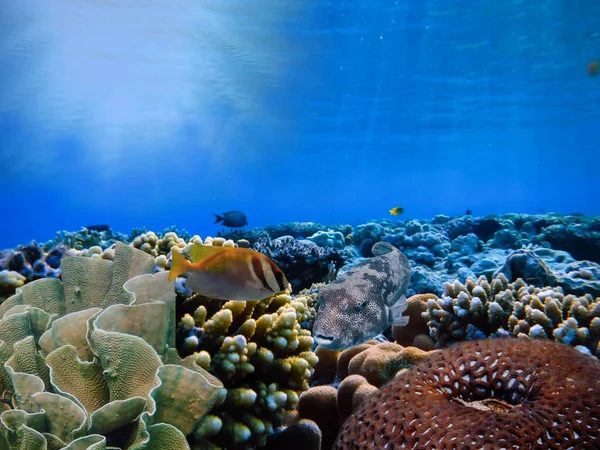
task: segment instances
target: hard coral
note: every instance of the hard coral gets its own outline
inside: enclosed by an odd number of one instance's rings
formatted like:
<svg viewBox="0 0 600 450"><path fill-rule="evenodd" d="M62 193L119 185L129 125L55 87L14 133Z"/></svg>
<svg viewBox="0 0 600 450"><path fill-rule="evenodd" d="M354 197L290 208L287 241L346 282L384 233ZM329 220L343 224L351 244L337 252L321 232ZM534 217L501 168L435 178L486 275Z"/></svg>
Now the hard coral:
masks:
<svg viewBox="0 0 600 450"><path fill-rule="evenodd" d="M536 449L600 448L600 421L597 410L600 399L599 362L562 344L539 340L529 342L517 339L487 339L457 345L436 353L402 374L368 398L344 424L335 445L336 449L382 449L386 448L475 449L522 448Z"/></svg>
<svg viewBox="0 0 600 450"><path fill-rule="evenodd" d="M300 324L305 321L310 313L307 298L303 296L293 297L288 294L281 294L259 301L231 301L223 303L196 295L188 300L182 308L197 308L191 313L186 313L180 321L179 338L180 345L185 348L187 353L193 353L197 363L221 379L228 391L227 398L223 404L214 408L207 420L219 421L222 425L218 431L210 434L211 441L230 449L239 448L253 448L266 442L266 437L283 423L285 412L296 409L299 394L308 388L308 381L317 362L317 357L310 350L314 342L309 331L301 328ZM209 437L199 432L196 437Z"/></svg>
<svg viewBox="0 0 600 450"><path fill-rule="evenodd" d="M510 284L503 274L499 274L490 284L484 276L476 280L469 278L464 285L457 281L445 284L445 292L440 299L429 299L424 317L428 318L431 335L436 341L436 346L441 347L456 341L481 338L488 336L512 334L520 337L537 338L541 337L550 338L572 345L595 355L600 356L600 297L595 299L589 294L579 297L570 294L566 296L560 287L548 287L540 288L526 285L520 278Z"/></svg>
<svg viewBox="0 0 600 450"><path fill-rule="evenodd" d="M0 389L11 401L3 403L0 421L0 449L40 448L104 448L108 446L137 450L191 448L187 440L213 405L223 397L222 382L195 363L193 359L181 360L175 351L175 306L174 283L167 282L167 273L151 275L155 258L124 244L116 243L114 261L76 256L62 260L62 282L56 279L40 279L23 286L0 306Z"/></svg>
<svg viewBox="0 0 600 450"><path fill-rule="evenodd" d="M429 355L429 353L414 347L403 347L398 344L390 342L379 342L372 340L357 346L342 351L338 359L338 377L344 379L349 375L357 374L362 376L371 384L378 387L384 384L390 380L401 370L413 366Z"/></svg>
<svg viewBox="0 0 600 450"><path fill-rule="evenodd" d="M310 287L314 283L319 283L328 277L333 265L338 268L344 264L343 254L333 247L320 247L311 241L303 240L298 240L290 236L286 236L273 240L261 238L254 244L253 248L271 258L283 271L295 291Z"/></svg>

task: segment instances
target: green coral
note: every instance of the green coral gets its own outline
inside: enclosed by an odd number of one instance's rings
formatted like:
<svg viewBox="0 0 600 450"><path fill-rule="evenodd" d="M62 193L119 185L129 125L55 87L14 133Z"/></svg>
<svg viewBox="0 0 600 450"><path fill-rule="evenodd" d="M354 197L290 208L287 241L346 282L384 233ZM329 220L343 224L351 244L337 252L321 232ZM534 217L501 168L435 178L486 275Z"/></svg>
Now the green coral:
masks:
<svg viewBox="0 0 600 450"><path fill-rule="evenodd" d="M308 388L308 382L318 359L311 350L313 339L309 331L301 328L300 324L306 321L311 312L307 302L311 300L304 296L292 297L288 292L259 301L231 301L223 303L195 295L185 303L196 308L183 316L179 322L178 338L197 363L221 379L227 389L227 396L224 402L212 409L200 424L194 435L195 439L208 439L220 448L255 448L264 444L267 435L282 424L286 412L296 409L299 394Z"/></svg>
<svg viewBox="0 0 600 450"><path fill-rule="evenodd" d="M430 332L437 346L444 346L450 343L467 339L509 333L520 337L535 338L550 338L576 347L600 357L600 298L594 298L589 294L579 297L571 294L565 295L561 287L537 287L528 285L520 278L511 283L502 273L489 282L483 275L476 280L468 278L464 285L457 281L445 284L444 293L440 299L428 299L427 311L423 315L429 322Z"/></svg>
<svg viewBox="0 0 600 450"><path fill-rule="evenodd" d="M107 447L137 450L190 448L186 437L195 431L214 404L224 399L223 385L218 379L196 364L193 357L182 360L175 350L175 304L174 283L167 282L168 272L151 275L154 264L153 256L118 242L114 249L114 261L98 258L69 257L62 261L62 280L44 279L26 284L0 306L0 390L11 404L2 403L0 419L0 449L102 449Z"/></svg>

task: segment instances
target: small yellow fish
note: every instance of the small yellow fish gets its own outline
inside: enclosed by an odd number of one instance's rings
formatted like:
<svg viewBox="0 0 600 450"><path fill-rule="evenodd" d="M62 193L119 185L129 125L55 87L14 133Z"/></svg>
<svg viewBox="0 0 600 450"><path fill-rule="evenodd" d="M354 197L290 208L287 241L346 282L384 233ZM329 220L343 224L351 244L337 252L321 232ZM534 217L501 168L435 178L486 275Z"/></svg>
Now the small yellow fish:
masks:
<svg viewBox="0 0 600 450"><path fill-rule="evenodd" d="M389 213L392 215L396 216L403 213L404 212L404 208L400 207L395 207L391 209L390 208Z"/></svg>
<svg viewBox="0 0 600 450"><path fill-rule="evenodd" d="M169 281L184 273L189 273L185 284L187 288L204 296L221 300L235 300L242 301L261 300L285 290L288 286L288 282L284 274L270 258L252 249L215 246L207 246L199 244L193 244L190 249L191 263L179 253L173 250Z"/></svg>

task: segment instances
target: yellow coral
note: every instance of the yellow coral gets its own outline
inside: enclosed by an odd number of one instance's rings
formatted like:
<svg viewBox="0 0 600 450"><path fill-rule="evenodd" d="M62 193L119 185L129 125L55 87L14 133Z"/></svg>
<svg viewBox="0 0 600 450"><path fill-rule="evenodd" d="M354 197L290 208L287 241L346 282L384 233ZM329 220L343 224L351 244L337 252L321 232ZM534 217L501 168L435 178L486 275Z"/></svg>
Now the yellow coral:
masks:
<svg viewBox="0 0 600 450"><path fill-rule="evenodd" d="M12 288L12 289L23 286L27 278L15 271L2 270L0 273L0 288Z"/></svg>
<svg viewBox="0 0 600 450"><path fill-rule="evenodd" d="M209 424L209 418L201 425L195 437L211 436L211 442L224 448L255 448L265 443L266 436L283 423L286 412L297 408L299 394L308 387L308 382L318 361L316 355L310 351L313 341L310 331L301 328L300 323L310 316L309 298L302 296L294 297L287 292L259 301L238 301L218 302L199 296L194 296L186 301L196 308L193 314L194 324L200 330L193 332L200 336L198 347L194 353L196 363L221 379L228 390L227 400L221 405L214 408L211 413L221 419L219 430L215 434L206 430L215 430ZM205 241L204 244L220 245L225 243L216 238ZM182 320L178 331L184 339L187 334Z"/></svg>

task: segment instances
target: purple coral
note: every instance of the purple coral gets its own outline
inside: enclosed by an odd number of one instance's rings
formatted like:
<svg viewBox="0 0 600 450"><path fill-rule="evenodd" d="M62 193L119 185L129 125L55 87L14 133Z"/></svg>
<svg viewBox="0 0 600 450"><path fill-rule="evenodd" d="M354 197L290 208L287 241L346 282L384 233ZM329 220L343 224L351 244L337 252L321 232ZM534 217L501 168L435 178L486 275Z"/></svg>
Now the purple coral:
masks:
<svg viewBox="0 0 600 450"><path fill-rule="evenodd" d="M324 281L332 268L332 264L339 269L344 263L345 259L342 253L332 247L321 247L308 240L298 240L290 236L286 236L275 239L261 238L254 244L253 248L271 258L285 274L295 293L305 288L309 288L312 284Z"/></svg>

